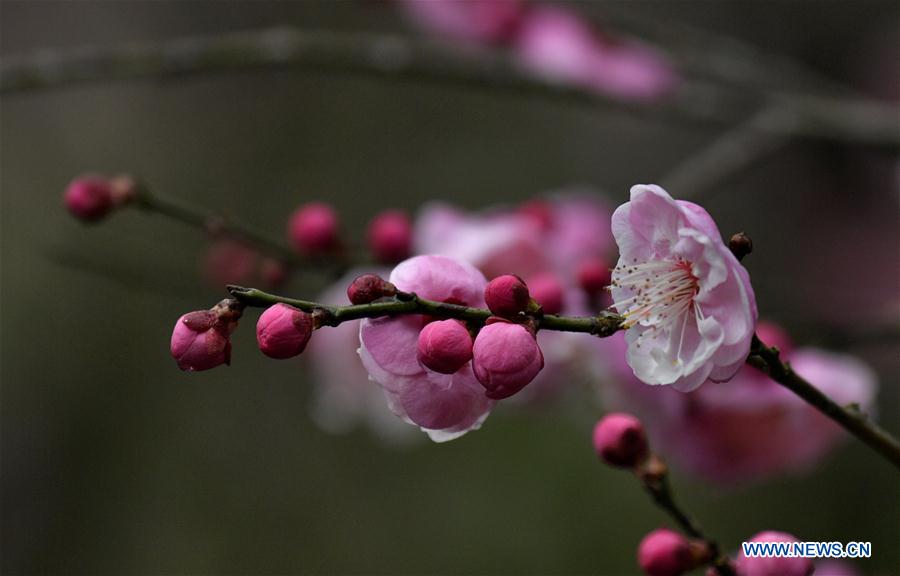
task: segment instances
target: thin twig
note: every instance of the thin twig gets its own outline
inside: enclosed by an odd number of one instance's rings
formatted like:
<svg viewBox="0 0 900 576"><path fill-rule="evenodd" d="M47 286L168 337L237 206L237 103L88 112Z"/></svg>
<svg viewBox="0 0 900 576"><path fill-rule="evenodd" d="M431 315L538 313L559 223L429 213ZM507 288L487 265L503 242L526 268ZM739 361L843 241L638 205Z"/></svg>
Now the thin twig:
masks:
<svg viewBox="0 0 900 576"><path fill-rule="evenodd" d="M586 106L593 110L614 110L643 115L730 124L762 104L776 105L792 112L801 122L769 125L760 128L781 133L897 146L900 142L896 110L890 106L859 100L824 99L813 95L774 93L766 96L696 79L684 79L679 89L667 99L653 104L623 102L584 88L550 80L524 70L507 52L491 49L460 51L444 43L391 34L331 32L288 28L271 28L257 31L181 38L154 42L63 50L44 50L32 54L7 56L0 66L0 93L6 94L64 86L73 83L180 75L266 67L296 67L505 91Z"/></svg>
<svg viewBox="0 0 900 576"><path fill-rule="evenodd" d="M661 185L681 197L697 201L702 195L707 198L713 187L722 183L750 166L789 141L787 134L767 129L768 125L796 122L795 118L780 107L771 106L762 109L746 121L726 131L709 144L694 152L678 164L667 174L661 178Z"/></svg>
<svg viewBox="0 0 900 576"><path fill-rule="evenodd" d="M669 471L665 463L654 454L636 470L637 475L646 490L656 505L670 516L689 537L701 540L705 543L709 553L709 565L721 576L734 576L734 570L727 556L723 554L717 541L706 535L700 526L676 501L669 482Z"/></svg>
<svg viewBox="0 0 900 576"><path fill-rule="evenodd" d="M214 235L224 235L273 257L285 264L298 265L305 262L289 247L246 224L222 216L203 207L192 204L179 199L152 192L141 184L131 205L140 210L165 216Z"/></svg>

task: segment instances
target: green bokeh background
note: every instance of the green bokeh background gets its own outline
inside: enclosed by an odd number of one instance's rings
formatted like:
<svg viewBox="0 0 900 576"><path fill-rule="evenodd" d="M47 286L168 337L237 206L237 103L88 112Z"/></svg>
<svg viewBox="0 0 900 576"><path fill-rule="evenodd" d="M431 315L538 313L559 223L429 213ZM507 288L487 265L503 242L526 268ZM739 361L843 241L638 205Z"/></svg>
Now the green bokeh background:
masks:
<svg viewBox="0 0 900 576"><path fill-rule="evenodd" d="M235 335L233 367L193 375L178 372L167 351L173 321L184 311L210 306L223 292L202 282L196 269L206 241L180 224L126 210L99 226L82 227L63 211L59 195L71 176L87 171L139 173L154 189L213 207L280 234L289 211L304 199L327 199L339 209L349 234L359 239L365 222L383 204L413 208L436 197L474 208L497 202L513 202L572 183L590 183L621 203L632 183L653 181L716 135L720 127L656 122L495 93L330 75L294 69L86 85L3 97L0 121L0 280L0 430L2 434L2 568L4 573L174 574L250 573L635 574L634 549L645 531L668 522L628 475L597 465L589 445L590 428L602 410L591 389L575 385L566 401L542 408L501 405L481 430L442 446L424 442L401 449L383 445L364 431L334 437L317 429L308 416L309 378L304 361L271 362L256 353L250 317ZM895 153L799 140L718 187L705 203L724 231L750 231L757 248L749 263L764 316L784 321L801 340L823 341L822 326L859 327L871 319L897 318L898 208ZM807 540L872 541L874 558L858 564L863 573L893 574L900 565L900 493L897 472L857 442L847 443L811 474L733 490L719 489L675 473L678 497L729 550L761 529L782 529ZM150 39L284 24L335 29L405 30L392 7L372 2L4 2L0 16L1 52ZM875 59L874 38L898 39L896 2L760 2L582 3L578 9L598 17L611 10L654 19L678 18L789 53L836 77L857 82L861 65ZM898 349L888 342L850 347L878 370L881 381L879 408L883 425L898 434ZM315 278L295 281L287 290L306 297L321 289Z"/></svg>

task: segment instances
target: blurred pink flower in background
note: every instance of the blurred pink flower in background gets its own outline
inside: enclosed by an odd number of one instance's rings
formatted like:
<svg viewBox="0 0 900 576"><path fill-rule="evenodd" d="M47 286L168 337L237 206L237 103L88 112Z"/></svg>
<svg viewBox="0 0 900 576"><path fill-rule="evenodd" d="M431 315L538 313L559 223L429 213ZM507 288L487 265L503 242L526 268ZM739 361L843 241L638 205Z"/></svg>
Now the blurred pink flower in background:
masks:
<svg viewBox="0 0 900 576"><path fill-rule="evenodd" d="M385 391L391 410L399 417L418 426L437 442L451 440L480 427L495 402L485 396L483 387L474 376L470 361L454 374L442 374L428 370L422 366L417 357L417 345L419 332L428 319L420 315L364 319L360 326L360 356L369 374ZM468 263L442 256L427 255L413 257L401 263L391 272L389 280L399 290L413 292L425 299L480 307L484 307L483 294L487 281L478 270Z"/></svg>
<svg viewBox="0 0 900 576"><path fill-rule="evenodd" d="M559 7L538 7L527 12L515 45L515 53L522 66L554 82L573 84L621 99L653 100L669 94L677 85L677 74L670 62L658 51L632 40L614 40L603 36L575 12Z"/></svg>
<svg viewBox="0 0 900 576"><path fill-rule="evenodd" d="M454 40L464 41L466 46L493 44L508 48L521 67L552 82L575 85L616 99L650 101L666 96L677 86L678 75L672 64L662 53L634 40L611 38L603 34L589 21L574 11L564 7L521 2L517 0L400 0L406 13L420 29Z"/></svg>
<svg viewBox="0 0 900 576"><path fill-rule="evenodd" d="M654 444L678 466L699 477L722 484L741 484L764 480L781 474L802 472L816 464L846 436L840 427L802 400L755 368L745 365L732 380L726 383L708 383L696 391L685 394L670 388L646 386L631 375L624 361L624 340L617 335L604 341L603 368L612 367L615 373L601 390L607 404L616 409L628 409L642 415ZM782 339L781 343L788 351L782 355L799 374L810 381L840 404L858 402L863 411L872 410L877 387L874 373L858 359L810 348L792 350ZM759 328L760 338L767 342L777 341L768 325L763 322Z"/></svg>
<svg viewBox="0 0 900 576"><path fill-rule="evenodd" d="M331 433L347 433L360 426L368 428L380 438L392 443L407 443L419 437L411 427L396 417L387 407L382 389L371 380L358 355L360 321L349 321L334 327L326 327L316 331L315 337L310 340L305 353L310 363L315 386L311 406L312 418L319 427ZM354 278L365 272L371 272L386 276L389 271L381 269L356 269L349 272L318 296L317 301L331 305L348 305L347 287Z"/></svg>

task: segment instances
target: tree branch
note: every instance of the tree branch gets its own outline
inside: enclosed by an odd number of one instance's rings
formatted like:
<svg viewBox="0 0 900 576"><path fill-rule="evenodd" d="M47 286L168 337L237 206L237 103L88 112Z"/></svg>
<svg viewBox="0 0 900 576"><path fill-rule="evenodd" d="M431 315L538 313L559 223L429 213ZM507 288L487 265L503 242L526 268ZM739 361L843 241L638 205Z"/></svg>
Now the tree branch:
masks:
<svg viewBox="0 0 900 576"><path fill-rule="evenodd" d="M179 199L152 192L142 184L138 184L134 201L129 205L144 211L168 217L209 234L219 234L227 236L281 261L285 264L296 266L307 262L298 256L296 252L277 240L250 226L228 218L200 206L188 203Z"/></svg>
<svg viewBox="0 0 900 576"><path fill-rule="evenodd" d="M900 146L896 108L869 101L781 93L761 94L696 79L684 79L678 91L663 101L652 105L619 101L590 90L545 79L525 71L508 53L494 49L458 51L444 43L391 34L330 32L289 28L273 28L256 31L172 39L155 42L61 50L43 50L38 53L5 57L0 67L0 93L6 94L59 87L74 83L168 76L271 67L295 67L497 90L600 109L609 109L635 114L729 124L763 105L777 105L799 121L767 124L758 129L777 133Z"/></svg>
<svg viewBox="0 0 900 576"><path fill-rule="evenodd" d="M481 325L492 315L490 310L427 300L410 293L399 292L393 299L358 305L329 306L314 302L294 299L267 293L257 289L231 285L227 287L230 294L246 306L264 308L281 302L317 315L319 325L336 326L346 321L387 316L419 314L445 319L453 318ZM900 468L900 442L859 412L839 405L792 370L788 364L780 361L777 349L768 347L754 336L747 363L764 371L776 382L786 387ZM624 318L616 313L602 312L598 316L580 317L538 314L525 314L540 329L558 331L586 333L607 338L623 328Z"/></svg>
<svg viewBox="0 0 900 576"><path fill-rule="evenodd" d="M230 294L246 306L255 307L268 307L277 303L285 303L310 313L318 313L321 324L335 327L343 322L365 318L399 315L420 314L445 319L456 319L482 325L492 314L489 310L423 299L411 293L399 292L394 299L365 304L342 306L329 306L313 302L293 299L267 293L257 289L230 285L227 288ZM602 337L610 336L622 328L623 318L615 313L603 312L596 316L585 317L533 314L527 316L545 330L587 333Z"/></svg>
<svg viewBox="0 0 900 576"><path fill-rule="evenodd" d="M773 380L790 390L872 448L900 469L900 442L858 410L858 408L841 406L822 392L812 384L794 372L789 363L781 361L778 349L766 345L754 336L749 357L747 363L763 371Z"/></svg>

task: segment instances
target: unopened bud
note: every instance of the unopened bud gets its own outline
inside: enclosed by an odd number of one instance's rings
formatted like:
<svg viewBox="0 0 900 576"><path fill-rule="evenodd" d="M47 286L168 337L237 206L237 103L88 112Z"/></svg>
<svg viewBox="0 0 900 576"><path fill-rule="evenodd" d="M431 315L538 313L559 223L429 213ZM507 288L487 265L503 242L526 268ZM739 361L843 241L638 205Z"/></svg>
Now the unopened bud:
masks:
<svg viewBox="0 0 900 576"><path fill-rule="evenodd" d="M363 274L352 281L347 291L348 298L352 304L367 304L384 297L389 297L397 294L396 287L379 276L374 274Z"/></svg>

